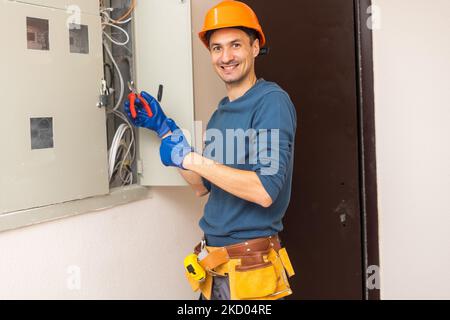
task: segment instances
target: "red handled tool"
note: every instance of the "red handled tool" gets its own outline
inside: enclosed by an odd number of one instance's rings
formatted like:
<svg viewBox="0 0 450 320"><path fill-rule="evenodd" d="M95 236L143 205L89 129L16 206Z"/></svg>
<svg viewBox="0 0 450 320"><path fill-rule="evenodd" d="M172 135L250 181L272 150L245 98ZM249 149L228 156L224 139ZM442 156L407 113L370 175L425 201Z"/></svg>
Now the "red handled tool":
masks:
<svg viewBox="0 0 450 320"><path fill-rule="evenodd" d="M140 93L138 93L133 81L127 83L131 92L128 96L128 98L130 102L130 111L133 118L134 120L137 116L136 107L136 99L140 99L139 100L147 112L149 116L149 117L153 117L153 113L149 105L146 100L142 97Z"/></svg>

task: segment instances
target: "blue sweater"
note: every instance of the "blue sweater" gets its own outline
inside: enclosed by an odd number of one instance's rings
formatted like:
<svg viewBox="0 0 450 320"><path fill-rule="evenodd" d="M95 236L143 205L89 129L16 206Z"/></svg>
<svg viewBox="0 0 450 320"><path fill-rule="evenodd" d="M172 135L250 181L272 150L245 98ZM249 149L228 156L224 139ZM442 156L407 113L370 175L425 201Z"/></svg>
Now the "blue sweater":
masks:
<svg viewBox="0 0 450 320"><path fill-rule="evenodd" d="M255 171L273 202L271 206L266 208L254 203L241 199L225 191L204 179L204 184L210 192L209 199L205 206L204 214L199 224L205 235L208 246L223 246L241 242L245 240L273 235L283 230L282 219L288 206L290 198L294 156L294 146L296 126L297 121L295 108L287 93L280 88L277 84L260 79L253 87L237 100L230 102L227 96L222 100L207 126L206 140L203 155L218 162L240 170Z"/></svg>

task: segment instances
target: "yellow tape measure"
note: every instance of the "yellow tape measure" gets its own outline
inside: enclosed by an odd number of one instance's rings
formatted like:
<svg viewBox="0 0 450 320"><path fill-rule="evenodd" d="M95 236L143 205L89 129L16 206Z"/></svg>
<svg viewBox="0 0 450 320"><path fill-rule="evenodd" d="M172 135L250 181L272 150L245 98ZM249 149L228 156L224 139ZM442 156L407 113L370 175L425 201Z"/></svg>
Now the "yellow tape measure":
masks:
<svg viewBox="0 0 450 320"><path fill-rule="evenodd" d="M187 271L190 277L199 282L204 281L206 277L206 273L202 266L199 264L198 260L198 256L195 254L190 254L185 258L184 263L185 268Z"/></svg>

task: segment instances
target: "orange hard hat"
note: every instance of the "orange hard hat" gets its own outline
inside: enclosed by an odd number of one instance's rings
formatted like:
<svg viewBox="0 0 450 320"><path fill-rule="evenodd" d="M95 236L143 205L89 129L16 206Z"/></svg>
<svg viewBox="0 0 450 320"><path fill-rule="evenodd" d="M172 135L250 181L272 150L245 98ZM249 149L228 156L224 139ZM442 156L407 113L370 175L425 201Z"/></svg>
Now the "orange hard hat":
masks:
<svg viewBox="0 0 450 320"><path fill-rule="evenodd" d="M200 38L207 48L209 48L209 44L205 34L209 31L225 28L240 27L244 27L255 30L258 34L260 42L260 46L262 47L266 44L266 39L258 19L254 11L246 4L239 1L229 0L225 0L209 10L206 16L203 28L199 35Z"/></svg>

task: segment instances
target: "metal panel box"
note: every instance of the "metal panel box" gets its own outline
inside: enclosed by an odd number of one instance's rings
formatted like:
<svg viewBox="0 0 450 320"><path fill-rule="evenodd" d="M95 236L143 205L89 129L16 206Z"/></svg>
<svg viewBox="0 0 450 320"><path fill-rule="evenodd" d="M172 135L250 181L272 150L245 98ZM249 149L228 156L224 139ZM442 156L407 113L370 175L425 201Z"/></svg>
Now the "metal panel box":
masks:
<svg viewBox="0 0 450 320"><path fill-rule="evenodd" d="M27 1L49 6L30 5L23 2L0 1L0 34L3 44L0 53L0 110L2 117L0 128L1 169L0 188L0 214L108 193L107 146L105 118L105 111L96 107L103 70L101 22L99 15L81 13L81 27L75 28L67 26L69 13L64 9L55 9L57 2L63 4L68 1ZM69 1L84 6L87 11L95 9L89 2L98 5L98 1ZM53 3L55 7L48 8Z"/></svg>

